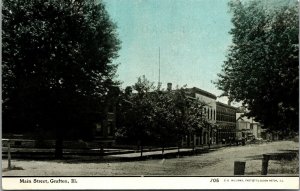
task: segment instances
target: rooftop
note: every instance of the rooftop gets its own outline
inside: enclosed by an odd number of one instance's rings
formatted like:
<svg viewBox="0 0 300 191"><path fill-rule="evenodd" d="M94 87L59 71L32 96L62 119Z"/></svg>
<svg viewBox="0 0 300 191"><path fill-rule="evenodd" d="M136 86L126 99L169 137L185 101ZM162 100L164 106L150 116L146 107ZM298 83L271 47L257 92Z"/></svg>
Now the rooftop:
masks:
<svg viewBox="0 0 300 191"><path fill-rule="evenodd" d="M205 96L209 97L213 99L217 99L216 95L212 94L213 93L208 92L196 87L192 87L194 88L188 88L186 89L192 91L192 93L197 93L202 95Z"/></svg>
<svg viewBox="0 0 300 191"><path fill-rule="evenodd" d="M217 105L229 108L237 110L239 108L232 106L231 106L227 104L220 102L217 101L216 103Z"/></svg>

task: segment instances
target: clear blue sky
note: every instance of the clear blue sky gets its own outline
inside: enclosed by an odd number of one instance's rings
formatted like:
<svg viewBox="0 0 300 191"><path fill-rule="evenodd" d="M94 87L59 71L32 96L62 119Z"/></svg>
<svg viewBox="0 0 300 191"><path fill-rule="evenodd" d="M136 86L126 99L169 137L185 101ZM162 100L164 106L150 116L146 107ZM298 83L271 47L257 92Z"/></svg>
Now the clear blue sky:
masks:
<svg viewBox="0 0 300 191"><path fill-rule="evenodd" d="M160 48L161 77L162 87L165 88L167 82L172 82L174 87L177 85L181 86L186 84L190 87L197 87L210 92L218 96L221 92L210 82L217 79L217 73L220 72L228 47L231 43L231 37L228 33L232 26L230 21L231 17L227 4L228 0L103 0L110 15L112 20L117 23L119 36L123 46L119 52L120 57L114 61L121 64L118 69L118 79L123 82L122 88L134 84L139 76L145 75L147 79L156 83L157 85L158 79L159 46Z"/></svg>

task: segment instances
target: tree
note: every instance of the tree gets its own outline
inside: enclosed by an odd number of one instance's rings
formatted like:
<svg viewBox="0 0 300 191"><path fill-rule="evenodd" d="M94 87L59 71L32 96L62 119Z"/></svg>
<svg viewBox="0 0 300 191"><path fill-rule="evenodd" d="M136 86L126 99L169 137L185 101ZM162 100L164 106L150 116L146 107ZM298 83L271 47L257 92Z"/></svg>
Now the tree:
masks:
<svg viewBox="0 0 300 191"><path fill-rule="evenodd" d="M166 146L169 146L173 144L176 140L174 128L175 126L175 119L174 106L175 108L174 96L173 92L160 90L158 89L151 94L152 103L154 111L154 122L153 133L156 141L162 148L162 154L164 154L164 150Z"/></svg>
<svg viewBox="0 0 300 191"><path fill-rule="evenodd" d="M164 147L172 142L174 131L171 129L174 128L174 121L173 108L174 110L173 94L169 91L162 91L154 87L153 83L148 80L143 76L138 78L138 81L131 87L126 88L120 100L118 123L118 127L117 135L119 139L129 143L137 142L141 148L146 144L150 144L154 146L160 145L162 148L162 152L164 152ZM133 89L136 92L131 93Z"/></svg>
<svg viewBox="0 0 300 191"><path fill-rule="evenodd" d="M176 90L174 96L174 101L175 105L174 110L175 120L175 124L174 128L177 140L178 154L179 154L180 149L183 137L187 135L188 133L186 124L187 112L188 101L185 89L185 87L183 87L181 88Z"/></svg>
<svg viewBox="0 0 300 191"><path fill-rule="evenodd" d="M2 64L3 74L3 131L20 132L33 131L37 129L48 130L56 135L56 157L62 157L62 140L69 129L77 129L82 130L87 124L99 120L99 112L104 106L104 101L110 89L119 83L113 80L117 66L111 62L116 57L120 42L117 38L116 25L112 23L101 1L98 5L92 0L69 0L65 1L55 0L38 0L22 1L3 0L3 33L2 37L3 47L3 60Z"/></svg>
<svg viewBox="0 0 300 191"><path fill-rule="evenodd" d="M206 116L207 115L203 113L204 107L208 105L207 104L201 101L196 98L189 98L186 121L186 123L188 127L188 133L192 135L201 135L204 128L205 129L210 128L211 124L208 120ZM195 142L192 146L194 150Z"/></svg>
<svg viewBox="0 0 300 191"><path fill-rule="evenodd" d="M190 136L191 139L194 135L197 135L202 134L202 130L208 127L210 124L207 119L205 114L203 112L204 107L208 105L196 98L190 96L190 94L185 87L181 87L175 91L174 99L175 107L175 131L177 135L178 149L179 152L180 144L184 136ZM193 149L195 144L192 145Z"/></svg>
<svg viewBox="0 0 300 191"><path fill-rule="evenodd" d="M296 0L284 1L280 3L273 1L257 1L243 2L236 0L229 3L230 8L233 15L232 19L233 27L230 32L232 36L232 44L230 48L217 82L216 86L223 91L223 96L228 96L231 101L241 102L251 111L246 115L253 117L267 127L275 130L298 129L298 115L299 111L298 104L299 95L298 52L299 48L298 35L299 31L298 8L298 4Z"/></svg>
<svg viewBox="0 0 300 191"><path fill-rule="evenodd" d="M131 87L126 88L125 92L122 97L120 101L119 113L118 122L118 126L117 136L122 139L129 143L136 143L140 148L142 157L143 151L143 146L148 143L153 136L154 114L153 101L151 98L151 92L153 92L155 88L152 83L143 76L138 78L138 81ZM132 89L136 92L131 93Z"/></svg>

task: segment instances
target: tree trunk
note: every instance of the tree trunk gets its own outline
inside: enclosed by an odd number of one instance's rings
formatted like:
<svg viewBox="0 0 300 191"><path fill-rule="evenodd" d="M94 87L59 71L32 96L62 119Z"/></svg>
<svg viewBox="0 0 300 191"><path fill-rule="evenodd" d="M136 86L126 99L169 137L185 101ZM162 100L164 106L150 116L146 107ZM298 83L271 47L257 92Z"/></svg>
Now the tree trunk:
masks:
<svg viewBox="0 0 300 191"><path fill-rule="evenodd" d="M178 142L178 154L177 154L179 158L180 152L180 142Z"/></svg>
<svg viewBox="0 0 300 191"><path fill-rule="evenodd" d="M102 144L100 146L100 158L103 158L104 154L104 148Z"/></svg>
<svg viewBox="0 0 300 191"><path fill-rule="evenodd" d="M193 154L195 154L195 144L193 142L192 151L193 149Z"/></svg>
<svg viewBox="0 0 300 191"><path fill-rule="evenodd" d="M141 144L140 151L140 155L141 153L140 157L142 158L143 154L143 144Z"/></svg>

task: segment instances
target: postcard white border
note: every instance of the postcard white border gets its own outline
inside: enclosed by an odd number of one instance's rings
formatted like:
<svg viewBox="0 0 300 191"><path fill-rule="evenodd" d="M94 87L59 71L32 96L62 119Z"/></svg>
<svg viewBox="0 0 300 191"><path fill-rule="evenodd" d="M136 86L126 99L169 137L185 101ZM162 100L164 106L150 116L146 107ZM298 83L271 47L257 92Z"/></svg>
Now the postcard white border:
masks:
<svg viewBox="0 0 300 191"><path fill-rule="evenodd" d="M2 177L2 189L7 190L34 190L45 189L49 190L58 189L63 190L70 189L74 190L81 189L103 189L107 190L146 189L219 189L299 189L299 177ZM60 180L67 181L67 183L58 183ZM32 183L24 183L24 181L30 182L28 180ZM57 183L52 183L54 179ZM33 183L35 182L44 182L42 183Z"/></svg>

